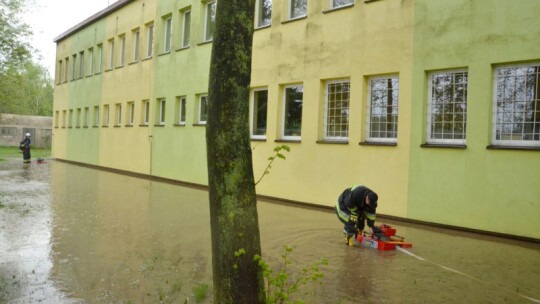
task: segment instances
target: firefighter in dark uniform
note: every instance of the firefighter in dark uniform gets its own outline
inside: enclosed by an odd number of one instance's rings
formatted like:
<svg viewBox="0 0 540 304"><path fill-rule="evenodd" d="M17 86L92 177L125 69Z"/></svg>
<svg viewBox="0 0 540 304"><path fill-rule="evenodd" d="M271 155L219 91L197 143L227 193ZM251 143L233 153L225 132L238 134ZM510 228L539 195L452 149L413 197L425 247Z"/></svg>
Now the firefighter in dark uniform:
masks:
<svg viewBox="0 0 540 304"><path fill-rule="evenodd" d="M339 219L344 225L345 241L347 245L352 246L354 245L353 241L356 237L358 233L363 231L366 222L371 231L372 235L380 235L380 230L374 226L378 197L378 195L370 189L364 186L356 185L352 187L345 189L341 195L340 195L336 204L336 213Z"/></svg>
<svg viewBox="0 0 540 304"><path fill-rule="evenodd" d="M26 163L30 163L31 161L31 155L30 150L31 140L30 138L31 134L26 132L25 137L20 143L20 149L23 154L23 162Z"/></svg>

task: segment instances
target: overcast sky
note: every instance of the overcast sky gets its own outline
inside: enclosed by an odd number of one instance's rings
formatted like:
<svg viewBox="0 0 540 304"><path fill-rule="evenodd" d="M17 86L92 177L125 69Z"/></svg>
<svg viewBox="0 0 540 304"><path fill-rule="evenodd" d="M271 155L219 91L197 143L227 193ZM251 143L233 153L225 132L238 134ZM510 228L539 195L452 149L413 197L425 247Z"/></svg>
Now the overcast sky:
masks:
<svg viewBox="0 0 540 304"><path fill-rule="evenodd" d="M26 23L30 25L33 29L34 34L33 41L34 47L39 50L41 57L40 63L49 70L51 77L54 77L55 59L56 45L53 41L55 38L82 21L105 8L117 0L35 0L35 6L29 10L25 17Z"/></svg>

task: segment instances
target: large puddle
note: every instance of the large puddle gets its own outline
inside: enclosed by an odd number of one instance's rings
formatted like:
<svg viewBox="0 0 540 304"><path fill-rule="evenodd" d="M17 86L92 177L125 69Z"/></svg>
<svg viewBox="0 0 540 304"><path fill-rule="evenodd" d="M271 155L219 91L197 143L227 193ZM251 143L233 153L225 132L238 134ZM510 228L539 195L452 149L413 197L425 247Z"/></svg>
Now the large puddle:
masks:
<svg viewBox="0 0 540 304"><path fill-rule="evenodd" d="M212 303L211 245L207 191L140 179L53 161L43 164L26 165L17 160L0 164L0 303L185 303L187 297L190 303ZM540 245L389 221L384 221L398 229L398 233L415 245L407 250L380 251L366 248L349 248L342 243L342 226L332 211L301 208L261 201L258 206L263 257L273 267L282 264L283 245L295 248L290 255L292 273L325 257L329 264L321 268L325 276L319 283L309 285L294 295L308 303L540 303ZM205 285L209 286L206 299L201 296Z"/></svg>

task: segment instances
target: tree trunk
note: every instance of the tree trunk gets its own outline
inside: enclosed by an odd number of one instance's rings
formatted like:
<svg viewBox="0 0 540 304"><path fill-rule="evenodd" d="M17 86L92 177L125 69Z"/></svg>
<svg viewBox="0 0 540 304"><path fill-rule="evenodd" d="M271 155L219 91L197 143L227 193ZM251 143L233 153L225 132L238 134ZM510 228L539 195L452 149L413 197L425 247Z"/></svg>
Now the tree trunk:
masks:
<svg viewBox="0 0 540 304"><path fill-rule="evenodd" d="M206 130L211 231L212 242L214 303L264 303L264 289L262 273L257 262L253 261L254 256L261 254L256 197L252 165L249 129L249 90L251 71L251 58L254 12L254 0L249 0L217 1L216 22L211 61L209 87L208 116Z"/></svg>

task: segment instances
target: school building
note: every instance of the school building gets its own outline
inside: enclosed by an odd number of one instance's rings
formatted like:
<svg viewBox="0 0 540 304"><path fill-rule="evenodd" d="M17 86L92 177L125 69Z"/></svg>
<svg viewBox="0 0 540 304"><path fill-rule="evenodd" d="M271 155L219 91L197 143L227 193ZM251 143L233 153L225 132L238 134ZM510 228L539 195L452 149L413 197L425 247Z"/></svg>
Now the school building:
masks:
<svg viewBox="0 0 540 304"><path fill-rule="evenodd" d="M261 175L275 146L285 144L292 148L285 161L275 161L270 172L257 186L258 195L290 201L332 207L344 188L357 184L366 185L379 194L379 214L410 220L518 237L540 241L540 20L540 0L460 0L257 0L255 10L250 109L250 121L255 179ZM53 156L61 160L199 185L207 185L205 130L209 68L216 9L216 0L120 0L54 38L57 45L53 127Z"/></svg>

